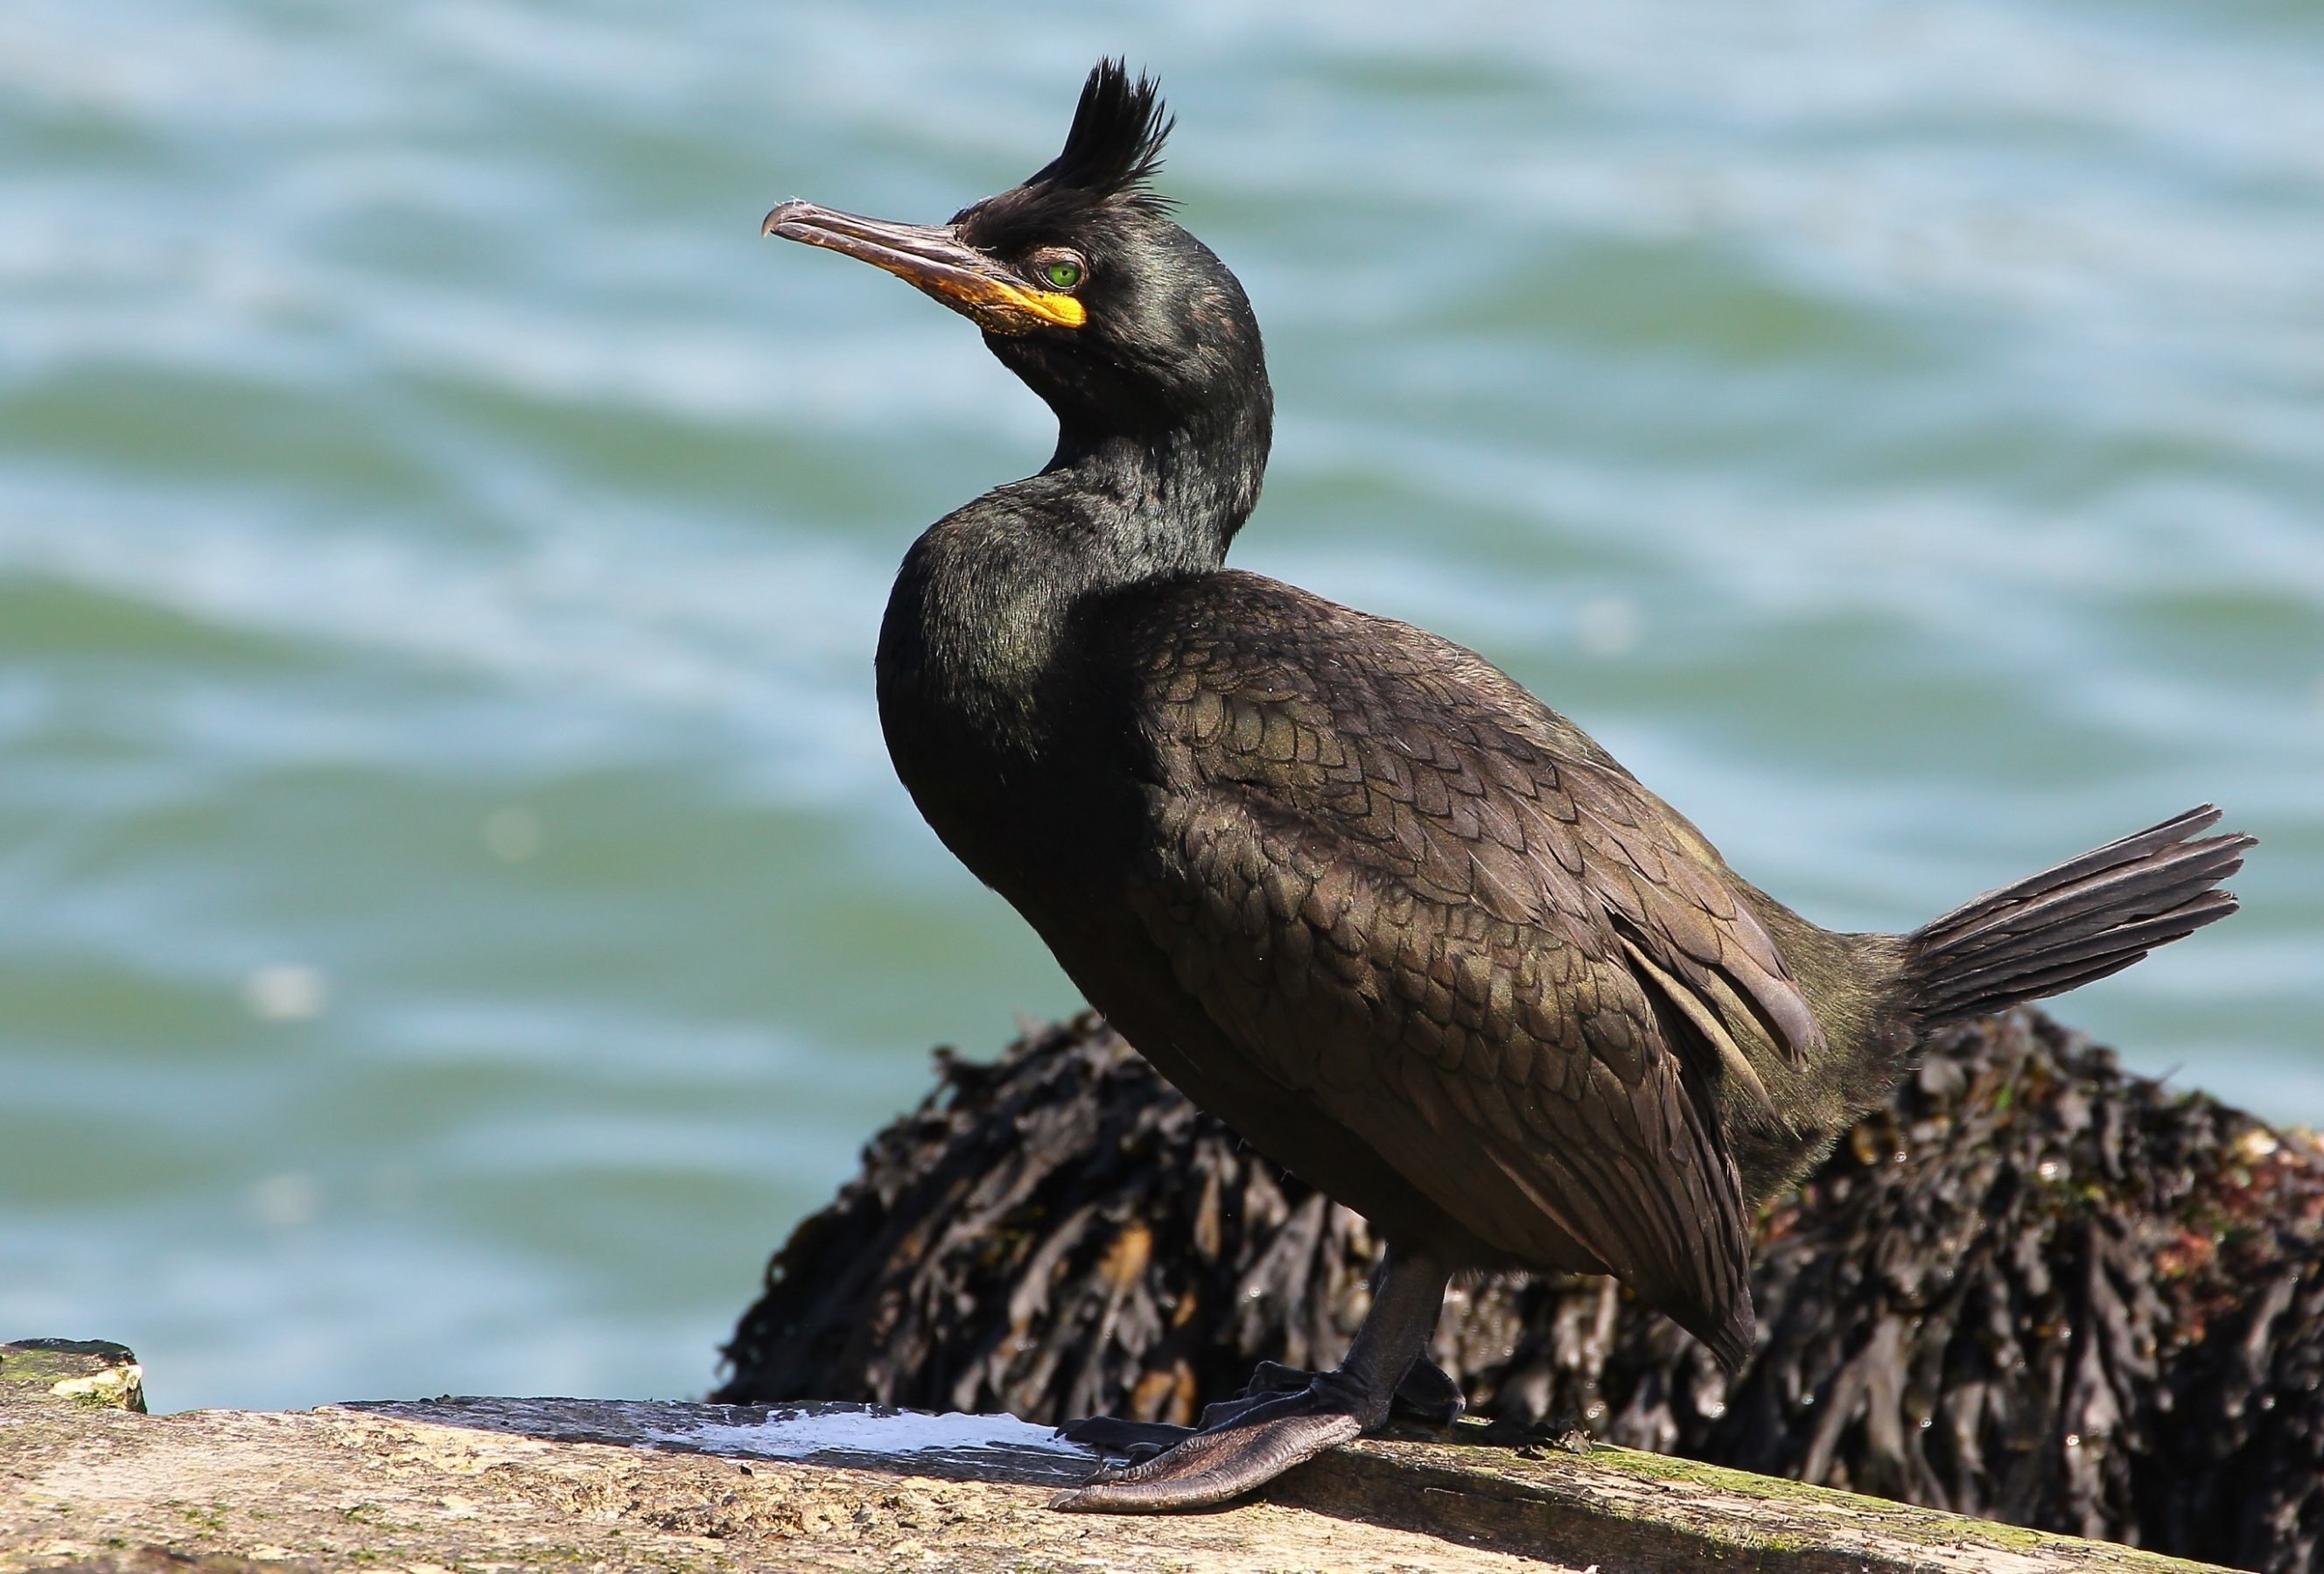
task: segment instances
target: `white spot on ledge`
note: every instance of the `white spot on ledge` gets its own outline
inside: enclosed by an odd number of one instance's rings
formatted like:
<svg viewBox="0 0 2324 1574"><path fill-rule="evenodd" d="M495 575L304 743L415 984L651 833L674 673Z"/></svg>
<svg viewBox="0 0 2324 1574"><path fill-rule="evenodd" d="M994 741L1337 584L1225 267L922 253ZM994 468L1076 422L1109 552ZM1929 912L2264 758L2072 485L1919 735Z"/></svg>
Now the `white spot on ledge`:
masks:
<svg viewBox="0 0 2324 1574"><path fill-rule="evenodd" d="M795 1459L830 1451L871 1455L1000 1450L1029 1450L1087 1459L1092 1452L1060 1437L1055 1429L1005 1415L931 1414L912 1412L836 1411L818 1413L777 1413L760 1423L707 1424L698 1428L657 1432L655 1440L729 1456Z"/></svg>

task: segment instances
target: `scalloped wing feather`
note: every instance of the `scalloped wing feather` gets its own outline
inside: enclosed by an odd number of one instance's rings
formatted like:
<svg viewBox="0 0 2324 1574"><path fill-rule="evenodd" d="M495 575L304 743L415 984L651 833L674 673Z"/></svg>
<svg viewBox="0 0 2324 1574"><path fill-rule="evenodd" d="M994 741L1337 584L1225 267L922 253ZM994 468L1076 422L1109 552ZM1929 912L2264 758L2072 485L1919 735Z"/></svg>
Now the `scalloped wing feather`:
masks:
<svg viewBox="0 0 2324 1574"><path fill-rule="evenodd" d="M1716 1081L1749 1069L1739 1046L1804 1055L1821 1034L1777 948L1702 837L1576 731L1473 654L1409 626L1368 617L1257 576L1222 573L1158 592L1124 648L1140 653L1152 849L1131 898L1179 981L1240 1047L1333 1117L1481 1238L1523 1261L1610 1269L1729 1357L1749 1330L1742 1195L1716 1114Z"/></svg>

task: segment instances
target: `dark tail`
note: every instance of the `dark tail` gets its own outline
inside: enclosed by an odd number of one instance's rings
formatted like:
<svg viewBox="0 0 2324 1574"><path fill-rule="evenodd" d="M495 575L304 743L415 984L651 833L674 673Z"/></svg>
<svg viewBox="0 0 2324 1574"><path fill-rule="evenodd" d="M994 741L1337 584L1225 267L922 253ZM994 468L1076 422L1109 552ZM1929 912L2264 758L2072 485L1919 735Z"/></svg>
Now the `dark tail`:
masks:
<svg viewBox="0 0 2324 1574"><path fill-rule="evenodd" d="M2028 1000L2058 994L2130 966L2150 952L2236 910L2236 899L2217 885L2237 871L2255 838L2237 833L2189 840L2218 822L2220 811L2207 805L1969 901L1905 937L1911 951L1905 971L1911 1002L1926 1026L1998 1011Z"/></svg>

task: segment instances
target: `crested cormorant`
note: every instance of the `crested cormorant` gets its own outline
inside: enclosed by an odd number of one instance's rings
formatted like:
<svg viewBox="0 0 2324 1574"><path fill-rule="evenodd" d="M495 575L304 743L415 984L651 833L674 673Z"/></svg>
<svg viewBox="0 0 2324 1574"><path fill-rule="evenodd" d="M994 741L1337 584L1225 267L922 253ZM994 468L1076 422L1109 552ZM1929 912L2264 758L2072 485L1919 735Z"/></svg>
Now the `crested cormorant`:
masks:
<svg viewBox="0 0 2324 1574"><path fill-rule="evenodd" d="M1388 1250L1369 1316L1337 1371L1268 1367L1194 1430L1093 1420L1078 1433L1139 1462L1103 1469L1058 1506L1139 1511L1222 1503L1408 1405L1449 1420L1461 1395L1425 1355L1450 1275L1497 1266L1611 1273L1736 1367L1752 1347L1745 1221L1894 1085L1928 1028L2098 979L2235 909L2222 889L2251 839L2198 835L2219 817L2207 805L1990 893L1906 935L1833 934L1799 916L1734 873L1701 833L1582 732L1473 651L1222 563L1260 492L1273 413L1259 327L1238 280L1148 187L1168 127L1155 84L1109 60L1091 72L1061 153L1025 182L930 226L872 220L792 200L768 214L762 233L838 251L894 273L978 323L989 349L1053 409L1060 434L1050 463L939 520L908 550L886 611L875 662L881 721L898 774L944 843L1032 925L1089 999L1170 1080L1264 1154L1367 1218Z"/></svg>

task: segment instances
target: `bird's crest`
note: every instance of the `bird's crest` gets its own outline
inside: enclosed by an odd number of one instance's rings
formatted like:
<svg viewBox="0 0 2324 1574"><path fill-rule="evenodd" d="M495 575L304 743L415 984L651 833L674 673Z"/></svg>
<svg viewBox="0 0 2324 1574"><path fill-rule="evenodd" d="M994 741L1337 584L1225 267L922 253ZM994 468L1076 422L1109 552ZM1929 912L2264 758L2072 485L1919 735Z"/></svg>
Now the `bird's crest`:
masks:
<svg viewBox="0 0 2324 1574"><path fill-rule="evenodd" d="M1093 68L1085 82L1065 146L1057 157L1029 179L1025 185L1086 194L1089 198L1123 198L1157 205L1167 202L1144 188L1160 163L1160 155L1174 122L1167 117L1157 81L1143 74L1132 81L1121 59L1103 59Z"/></svg>
<svg viewBox="0 0 2324 1574"><path fill-rule="evenodd" d="M1018 187L981 202L955 216L974 244L991 248L1026 242L1067 227L1096 208L1111 206L1159 213L1172 206L1169 200L1145 185L1159 165L1162 148L1174 123L1167 115L1157 81L1142 74L1133 80L1120 59L1102 59L1087 77L1065 146L1056 157Z"/></svg>

